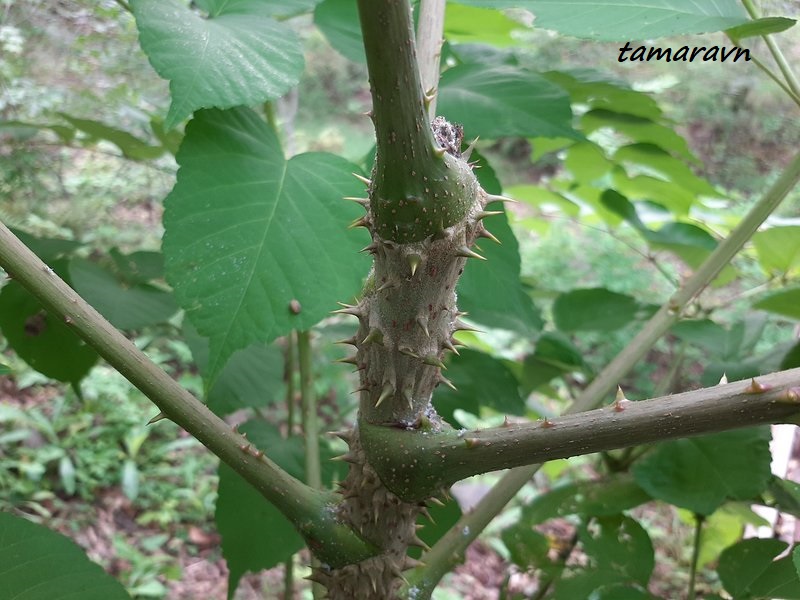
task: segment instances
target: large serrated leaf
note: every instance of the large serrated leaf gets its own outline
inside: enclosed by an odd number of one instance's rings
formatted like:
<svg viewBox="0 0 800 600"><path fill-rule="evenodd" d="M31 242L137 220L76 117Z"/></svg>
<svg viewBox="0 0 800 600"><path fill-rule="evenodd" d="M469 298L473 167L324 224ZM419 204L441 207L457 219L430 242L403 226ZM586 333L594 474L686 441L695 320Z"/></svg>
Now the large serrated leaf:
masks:
<svg viewBox="0 0 800 600"><path fill-rule="evenodd" d="M572 116L569 97L563 89L539 75L517 67L468 64L451 68L443 73L439 84L438 111L451 121L462 123L466 134L469 138L476 136L491 139L507 136L550 137L565 137L579 140L582 136L571 127Z"/></svg>
<svg viewBox="0 0 800 600"><path fill-rule="evenodd" d="M706 436L672 441L661 444L634 466L633 473L638 484L653 497L690 510L701 515L710 515L727 499L748 499L756 496L766 488L771 477L769 444L770 434L768 428L750 428Z"/></svg>
<svg viewBox="0 0 800 600"><path fill-rule="evenodd" d="M775 559L786 550L788 544L778 539L755 539L744 540L728 548L721 554L717 571L726 590L735 598L800 599L800 579L790 556L785 556L779 560Z"/></svg>
<svg viewBox="0 0 800 600"><path fill-rule="evenodd" d="M96 564L90 561L82 549L69 539L44 527L7 513L0 512L0 596L5 599L34 600L48 600L72 598L83 600L131 600L123 586Z"/></svg>
<svg viewBox="0 0 800 600"><path fill-rule="evenodd" d="M458 0L459 3L497 8L518 7L527 9L535 15L537 27L553 30L566 35L597 40L612 41L641 40L672 36L720 31L748 22L747 14L737 0L720 0L708 1L684 0Z"/></svg>
<svg viewBox="0 0 800 600"><path fill-rule="evenodd" d="M358 291L369 265L366 257L357 251L367 242L363 233L348 231L345 225L359 214L359 207L340 198L364 193L362 187L351 174L355 167L340 157L319 153L302 154L286 161L274 132L253 112L245 108L228 111L201 111L190 124L177 160L180 166L177 183L165 202L163 251L165 255L167 278L190 319L201 335L210 338L208 377L211 382L234 351L256 342L265 343L294 329L308 329L328 314L337 299L348 300ZM298 315L289 307L293 299L300 303Z"/></svg>
<svg viewBox="0 0 800 600"><path fill-rule="evenodd" d="M302 47L298 37L289 27L273 19L274 7L259 0L241 0L234 2L206 1L211 17L205 18L178 0L133 0L131 4L139 32L140 43L154 68L164 79L169 79L172 101L165 124L169 130L197 109L213 107L222 108L257 104L280 97L298 82L304 67Z"/></svg>

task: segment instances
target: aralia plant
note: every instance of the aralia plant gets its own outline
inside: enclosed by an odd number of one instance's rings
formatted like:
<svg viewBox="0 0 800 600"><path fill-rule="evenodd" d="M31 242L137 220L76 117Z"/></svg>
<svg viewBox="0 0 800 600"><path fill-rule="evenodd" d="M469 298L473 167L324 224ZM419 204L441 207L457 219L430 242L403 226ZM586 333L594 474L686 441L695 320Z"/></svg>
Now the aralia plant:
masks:
<svg viewBox="0 0 800 600"><path fill-rule="evenodd" d="M365 210L351 225L368 230L370 242L364 249L374 261L357 300L335 311L358 319L357 333L341 342L355 351L342 361L358 371L359 414L353 427L336 433L349 447L340 458L350 466L337 491L322 490L312 460L307 471L308 484L289 475L256 446L171 380L4 228L0 229L0 265L158 405L161 412L152 422L167 418L186 429L273 503L302 535L316 561L311 577L333 599L429 598L434 587L468 545L545 460L752 425L795 420L800 406L800 369L789 370L757 380L720 385L697 392L632 404L620 393L613 405L588 412L679 317L684 308L725 266L800 178L800 157L796 158L754 209L652 318L619 359L612 363L577 400L570 416L472 431L456 430L436 414L431 401L437 385L453 386L444 373L446 353L458 353L457 331L470 329L457 305L456 288L467 261L482 261L476 241L499 242L484 224L509 199L484 191L470 162L470 147L462 151L462 129L435 113L437 60L442 32L435 27L418 41L427 45L419 60L408 0L357 0L369 75L376 140L376 158L370 176L355 175L366 187L362 196L348 196ZM513 468L471 515L467 515L431 549L418 536L418 518L428 516L430 504L439 503L450 485L469 476L503 468ZM441 21L445 3L422 1L421 29ZM224 108L256 100L247 96L233 103L227 97L198 103ZM148 14L142 1L131 4L142 28ZM425 549L421 562L408 556L410 546ZM196 121L213 120L220 113L211 111L196 115ZM296 316L304 309L294 298L288 308ZM317 434L310 417L306 432L313 442ZM141 37L145 49L154 39L151 32ZM212 13L224 11L215 2L206 2ZM301 362L308 361L308 346L301 346ZM231 121L215 132L222 138ZM238 113L233 119L253 123ZM197 308L188 300L187 313Z"/></svg>

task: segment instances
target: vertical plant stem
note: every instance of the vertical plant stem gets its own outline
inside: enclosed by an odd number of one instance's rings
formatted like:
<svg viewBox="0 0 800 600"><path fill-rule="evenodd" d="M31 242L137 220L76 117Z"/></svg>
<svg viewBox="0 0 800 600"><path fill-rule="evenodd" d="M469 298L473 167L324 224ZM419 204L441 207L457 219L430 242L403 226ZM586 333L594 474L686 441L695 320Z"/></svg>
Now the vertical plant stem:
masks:
<svg viewBox="0 0 800 600"><path fill-rule="evenodd" d="M321 480L319 450L319 437L316 399L313 392L310 333L309 331L300 331L298 335L298 342L300 385L301 400L305 415L304 424L305 449L306 453L306 483L314 488L321 489Z"/></svg>
<svg viewBox="0 0 800 600"><path fill-rule="evenodd" d="M695 600L696 597L695 590L696 579L699 556L702 529L705 518L703 515L695 514L695 529L689 579L689 587L687 595L687 600Z"/></svg>
<svg viewBox="0 0 800 600"><path fill-rule="evenodd" d="M295 337L296 333L293 331L286 336L286 350L285 354L286 360L284 373L286 384L287 422L287 437L293 436L293 431L295 420L295 410L296 400L295 379L294 377L296 369L295 350Z"/></svg>
<svg viewBox="0 0 800 600"><path fill-rule="evenodd" d="M301 402L304 416L303 427L305 446L306 483L313 488L318 489L322 486L321 479L318 431L317 404L313 389L310 331L299 331L297 335L298 357ZM315 600L323 598L325 594L325 588L317 582L312 582L312 593ZM317 559L312 557L312 566L316 567L320 563Z"/></svg>
<svg viewBox="0 0 800 600"><path fill-rule="evenodd" d="M695 273L651 319L628 345L598 376L569 409L568 413L582 412L599 404L607 392L634 366L679 317L685 305L706 287L742 247L800 179L800 154L797 154L779 178L750 211L735 230L720 244ZM422 558L426 566L414 570L407 577L410 587L417 587L420 600L429 597L439 580L457 563L457 559L488 524L535 474L542 465L530 465L511 469L484 497L469 514L464 515Z"/></svg>
<svg viewBox="0 0 800 600"><path fill-rule="evenodd" d="M292 600L294 597L294 554L287 559L285 563L284 582L284 600Z"/></svg>
<svg viewBox="0 0 800 600"><path fill-rule="evenodd" d="M800 83L791 68L788 62L772 36L765 35L761 37L765 42L777 65L783 75L786 82L796 97L800 97ZM758 19L759 17L752 0L742 0L742 4L753 19Z"/></svg>
<svg viewBox="0 0 800 600"><path fill-rule="evenodd" d="M287 438L294 436L295 406L296 402L295 393L295 373L296 369L295 350L295 331L291 331L286 337L285 362L284 377L286 384L287 424L286 434ZM284 582L284 600L292 600L294 591L294 554L285 561Z"/></svg>
<svg viewBox="0 0 800 600"><path fill-rule="evenodd" d="M444 41L443 34L445 11L445 0L421 0L420 5L417 32L417 55L422 85L425 93L432 96L428 108L428 116L431 121L436 115L436 94L438 86L441 50Z"/></svg>

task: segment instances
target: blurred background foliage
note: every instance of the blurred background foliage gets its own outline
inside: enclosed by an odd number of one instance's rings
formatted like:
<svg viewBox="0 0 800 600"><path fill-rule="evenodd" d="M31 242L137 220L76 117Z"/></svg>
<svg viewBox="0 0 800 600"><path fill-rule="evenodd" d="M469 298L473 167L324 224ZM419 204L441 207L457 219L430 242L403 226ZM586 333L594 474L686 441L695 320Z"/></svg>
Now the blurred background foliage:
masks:
<svg viewBox="0 0 800 600"><path fill-rule="evenodd" d="M619 44L582 41L527 27L529 18L522 12L496 13L450 4L443 64L531 68L569 94L576 128L586 140L489 136L477 144L484 168L478 171L520 202L507 215L519 246L522 289L535 309L495 330L471 310L485 333L462 335L471 349L450 365L450 376L463 391L441 392L438 409L464 427L492 424L506 414L534 417L554 415L626 344L640 325L747 211L796 152L800 128L793 104L751 64L617 62ZM234 424L256 415L272 428L261 431L267 445L298 431L294 374L285 367L292 348L287 339L238 351L213 385L203 378L205 342L185 321L163 277L161 202L174 184L182 128L166 132L162 124L169 103L168 84L157 77L138 45L134 19L111 0L0 0L0 218L154 360ZM0 509L19 511L73 535L138 597L191 597L210 592L180 589L193 561L202 559L210 579L219 578L220 550L213 520L218 498L216 460L170 422L144 426L155 411L141 395L44 314L13 282L5 281L0 296ZM800 365L797 340L800 261L800 190L794 190L764 229L675 328L622 383L630 399L638 399L713 384L725 373L731 380ZM360 46L335 26L348 14L340 2L325 0L314 13L288 20L303 39L306 69L297 88L270 106L267 114L279 124L287 156L312 149L333 152L369 169L372 151L372 123L362 115L370 103ZM636 514L659 549L652 591L669 597L686 588L693 522L677 509L661 507ZM330 318L314 329L316 392L326 429L336 429L354 416L353 384L332 361L343 354L332 342L352 335L351 323ZM589 558L607 551L583 522L564 533L557 524L535 535L527 525L500 530L521 517L517 508L486 533L485 540L508 564L544 566L538 549L579 543ZM536 479L543 489L579 483L629 455L551 462ZM624 532L646 545L637 522L574 508L601 519L609 532ZM732 502L716 525L729 532L759 519ZM798 65L800 40L794 28L778 37L787 53ZM763 13L797 16L795 2L761 2ZM540 522L556 515L525 506L521 523ZM464 578L456 574L438 595L457 598ZM716 593L721 587L714 571L703 571L701 585ZM694 45L726 44L723 34L692 37ZM269 581L269 573L239 589L240 598ZM275 565L300 547L264 559ZM658 40L661 47L687 44L682 38ZM600 87L613 99L611 106L596 100ZM506 404L498 404L496 389L507 390ZM336 442L325 440L323 453L335 452ZM485 488L494 478L487 475L473 484ZM290 443L285 461L299 460ZM475 380L479 370L491 384ZM764 42L748 41L756 52Z"/></svg>

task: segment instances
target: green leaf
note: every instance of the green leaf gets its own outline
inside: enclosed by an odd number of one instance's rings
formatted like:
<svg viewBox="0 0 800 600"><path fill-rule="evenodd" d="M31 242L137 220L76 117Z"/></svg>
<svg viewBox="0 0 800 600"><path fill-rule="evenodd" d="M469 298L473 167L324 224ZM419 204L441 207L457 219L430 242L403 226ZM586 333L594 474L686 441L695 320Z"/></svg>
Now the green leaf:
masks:
<svg viewBox="0 0 800 600"><path fill-rule="evenodd" d="M728 503L717 510L703 521L700 542L700 550L698 556L698 566L705 566L717 560L724 549L738 541L741 537L746 525L751 524L766 525L767 521L757 515L745 505ZM694 518L690 511L683 511L682 518L685 522L694 524Z"/></svg>
<svg viewBox="0 0 800 600"><path fill-rule="evenodd" d="M75 290L117 328L125 330L134 330L165 322L179 310L172 293L145 283L129 285L109 271L86 259L76 258L70 261L69 266L70 279Z"/></svg>
<svg viewBox="0 0 800 600"><path fill-rule="evenodd" d="M767 274L786 274L792 269L800 265L800 226L778 226L757 232L752 239L758 255L760 265Z"/></svg>
<svg viewBox="0 0 800 600"><path fill-rule="evenodd" d="M568 95L559 87L537 74L513 66L491 66L468 64L451 68L443 73L440 81L438 99L438 111L452 121L462 123L467 137L479 136L490 139L508 136L582 138L571 126L572 114Z"/></svg>
<svg viewBox="0 0 800 600"><path fill-rule="evenodd" d="M465 4L498 8L519 7L527 9L536 16L536 27L553 30L566 35L595 40L610 41L642 40L673 36L720 31L743 24L748 20L747 14L736 0L716 0L712 2L698 2L693 0L546 0L457 0Z"/></svg>
<svg viewBox="0 0 800 600"><path fill-rule="evenodd" d="M800 320L800 288L792 288L770 294L760 300L753 305L753 308L763 310L785 316L796 320Z"/></svg>
<svg viewBox="0 0 800 600"><path fill-rule="evenodd" d="M310 11L318 4L320 0L260 0L258 8L260 14L282 18L294 16ZM245 5L245 11L252 0L194 0L195 4L204 11L216 17L222 9L229 12L239 4Z"/></svg>
<svg viewBox="0 0 800 600"><path fill-rule="evenodd" d="M585 330L602 331L614 331L624 326L636 318L636 314L639 309L639 303L632 297L610 291L604 288L593 288L572 290L557 297L552 308L554 321L558 329L565 332Z"/></svg>
<svg viewBox="0 0 800 600"><path fill-rule="evenodd" d="M123 156L132 160L151 160L163 155L166 151L164 147L151 145L128 132L115 128L93 120L76 118L64 113L58 113L60 117L67 121L76 129L86 134L90 143L101 140L110 142L119 148Z"/></svg>
<svg viewBox="0 0 800 600"><path fill-rule="evenodd" d="M768 428L749 428L712 435L672 441L661 444L635 465L633 471L637 483L653 497L703 515L709 515L728 499L743 500L758 496L766 487L771 477L769 444L770 434Z"/></svg>
<svg viewBox="0 0 800 600"><path fill-rule="evenodd" d="M212 107L223 108L257 104L280 97L298 82L304 66L301 43L295 33L286 25L271 19L275 8L259 0L241 0L234 2L219 0L205 2L213 16L205 18L178 0L132 0L131 4L139 32L139 41L158 75L170 80L172 102L164 125L169 130L198 109Z"/></svg>
<svg viewBox="0 0 800 600"><path fill-rule="evenodd" d="M131 600L123 586L96 564L90 561L82 549L71 540L42 526L4 512L0 512L0 581L2 585L2 596L9 599L30 600L52 600L58 598L74 598L82 600Z"/></svg>
<svg viewBox="0 0 800 600"><path fill-rule="evenodd" d="M453 410L460 408L474 414L479 414L481 406L490 408L502 414L524 415L526 410L525 403L519 392L517 381L512 373L503 362L485 353L467 349L462 349L459 356L454 356L448 361L446 375L459 390L454 391L444 386L439 386L434 396L434 404L438 412L447 420L453 420Z"/></svg>
<svg viewBox="0 0 800 600"><path fill-rule="evenodd" d="M524 570L531 569L547 569L550 565L548 554L550 547L547 537L534 529L523 520L503 530L501 536L503 543L509 551L511 561Z"/></svg>
<svg viewBox="0 0 800 600"><path fill-rule="evenodd" d="M800 577L800 546L795 546L792 552L792 560L795 567L796 572Z"/></svg>
<svg viewBox="0 0 800 600"><path fill-rule="evenodd" d="M651 119L606 109L594 109L585 113L581 118L582 130L588 134L604 127L612 129L628 137L634 142L648 143L655 145L688 161L697 163L697 159L691 152L685 139L669 127Z"/></svg>
<svg viewBox="0 0 800 600"><path fill-rule="evenodd" d="M144 283L163 278L164 266L164 258L162 253L151 251L137 251L127 255L120 252L118 248L110 248L109 253L113 260L120 277L127 283L132 285Z"/></svg>
<svg viewBox="0 0 800 600"><path fill-rule="evenodd" d="M790 555L775 561L777 556L785 551L788 546L785 542L773 539L759 539L755 538L742 541L728 548L721 554L717 571L724 587L734 598L741 599L753 598L788 599L800 599L800 580Z"/></svg>
<svg viewBox="0 0 800 600"><path fill-rule="evenodd" d="M523 519L530 524L538 524L553 518L576 514L584 516L607 516L616 515L650 501L651 497L642 489L629 474L610 476L602 480L588 481L578 481L560 485L545 493L539 495L522 510Z"/></svg>
<svg viewBox="0 0 800 600"><path fill-rule="evenodd" d="M488 260L482 261L475 259L468 262L457 288L460 307L468 313L471 320L492 327L514 331L524 336L531 336L542 327L542 319L532 300L520 282L520 266L521 262L518 243L508 223L506 214L489 216L483 221L486 229L498 238L501 244L488 240L480 240L481 254Z"/></svg>
<svg viewBox="0 0 800 600"><path fill-rule="evenodd" d="M654 600L656 598L643 589L619 584L612 584L614 585L604 586L589 596L587 600Z"/></svg>
<svg viewBox="0 0 800 600"><path fill-rule="evenodd" d="M356 3L349 0L325 0L316 7L314 14L314 22L334 49L348 59L354 62L365 63L366 59L364 49L359 17Z"/></svg>
<svg viewBox="0 0 800 600"><path fill-rule="evenodd" d="M558 71L551 71L541 74L547 79L559 85L569 93L573 104L585 104L594 109L605 109L619 113L623 113L657 121L661 118L662 112L656 101L646 93L631 89L625 81L609 80L607 74L596 70L583 68Z"/></svg>
<svg viewBox="0 0 800 600"><path fill-rule="evenodd" d="M285 561L304 546L303 540L288 520L256 490L235 472L222 463L219 468L219 494L216 507L215 518L222 540L222 552L227 562L229 572L228 598L232 597L242 575L248 571L257 572L274 566ZM294 477L304 480L304 445L301 437L284 438L276 428L262 420L247 422L239 428L255 447L265 452L267 456ZM330 485L334 477L341 479L342 473L337 473L337 466L329 459L333 456L324 443L321 448L321 457L323 484Z"/></svg>
<svg viewBox="0 0 800 600"><path fill-rule="evenodd" d="M82 246L81 242L59 238L48 238L38 237L17 229L11 228L12 233L17 237L44 262L48 263L56 259L70 254Z"/></svg>
<svg viewBox="0 0 800 600"><path fill-rule="evenodd" d="M78 337L63 320L48 313L34 297L15 281L11 281L0 290L0 329L10 345L20 358L36 370L48 377L61 381L76 384L85 376L98 359L97 354Z"/></svg>
<svg viewBox="0 0 800 600"><path fill-rule="evenodd" d="M720 195L709 182L698 176L682 161L674 157L657 145L650 143L636 143L620 147L613 155L613 160L633 167L644 174L659 177L675 184L695 194L715 197ZM634 171L629 175L635 175Z"/></svg>
<svg viewBox="0 0 800 600"><path fill-rule="evenodd" d="M796 24L797 20L784 17L762 17L728 29L725 32L730 38L737 42L747 37L760 36L779 33L788 29Z"/></svg>
<svg viewBox="0 0 800 600"><path fill-rule="evenodd" d="M566 373L586 370L586 364L580 350L574 346L568 338L559 332L548 332L543 333L536 342L535 351L524 359L521 383L523 390L526 394L555 378Z"/></svg>
<svg viewBox="0 0 800 600"><path fill-rule="evenodd" d="M266 343L294 329L308 329L330 313L335 299L347 300L358 292L369 260L357 251L367 242L363 233L348 231L346 225L360 213L360 208L340 198L363 194L363 188L351 174L355 167L337 156L319 153L301 154L286 162L274 132L249 109L203 111L188 125L186 138L177 159L180 166L176 185L165 202L163 251L166 259L167 276L181 305L200 334L211 339L208 377L211 382L234 351L256 342ZM301 303L299 315L289 308L293 299Z"/></svg>
<svg viewBox="0 0 800 600"><path fill-rule="evenodd" d="M590 182L601 178L611 170L612 163L606 156L602 148L590 141L573 144L566 152L566 157L564 163L564 167L571 172L575 179L581 180L585 182Z"/></svg>
<svg viewBox="0 0 800 600"><path fill-rule="evenodd" d="M619 584L636 584L646 586L655 564L654 553L651 541L646 531L632 518L620 515L592 519L582 523L578 530L578 537L590 563L585 568L573 569L556 583L554 598L558 600L566 600L578 598L588 598L596 591L604 587Z"/></svg>
<svg viewBox="0 0 800 600"><path fill-rule="evenodd" d="M444 35L448 42L473 44L477 43L488 44L497 47L506 47L520 43L511 36L511 32L523 28L522 24L497 11L493 10L465 6L452 3L447 6L445 14Z"/></svg>
<svg viewBox="0 0 800 600"><path fill-rule="evenodd" d="M283 354L279 348L273 345L253 344L234 353L206 394L208 407L220 417L244 408L262 409L271 404L283 400L283 377L284 361ZM184 338L189 346L200 373L206 376L208 365L208 340L200 336L189 323L184 323Z"/></svg>

